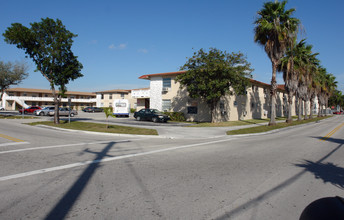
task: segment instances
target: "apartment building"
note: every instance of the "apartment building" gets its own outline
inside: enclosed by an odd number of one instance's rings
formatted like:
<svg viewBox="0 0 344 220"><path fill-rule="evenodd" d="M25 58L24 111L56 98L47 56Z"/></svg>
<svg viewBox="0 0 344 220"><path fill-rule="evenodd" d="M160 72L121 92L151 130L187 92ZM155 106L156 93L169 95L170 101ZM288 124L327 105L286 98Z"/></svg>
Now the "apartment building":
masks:
<svg viewBox="0 0 344 220"><path fill-rule="evenodd" d="M183 112L188 121L211 121L211 113L210 109L206 103L200 99L193 99L189 97L186 88L180 88L180 84L175 79L179 74L183 74L187 71L179 71L177 72L172 72L153 74L142 75L139 79L145 79L150 81L150 108L155 108L162 111L166 111ZM251 85L246 91L246 95L235 96L237 95L225 95L220 101L216 109L217 114L216 115L218 121L231 121L258 118L268 118L270 110L270 85L265 83L250 79ZM283 85L278 85L277 93L276 114L278 116L287 116L287 95ZM292 115L296 114L295 100L294 98L292 110L293 109Z"/></svg>
<svg viewBox="0 0 344 220"><path fill-rule="evenodd" d="M11 88L6 90L3 96L3 99L0 106L7 110L16 110L22 108L26 108L30 106L39 106L43 107L48 106L53 106L54 104L53 95L51 90L42 89L20 88ZM62 106L68 106L68 101L70 98L73 109L77 110L81 110L85 107L92 106L96 106L96 93L86 92L66 91L66 98L62 98L61 103Z"/></svg>

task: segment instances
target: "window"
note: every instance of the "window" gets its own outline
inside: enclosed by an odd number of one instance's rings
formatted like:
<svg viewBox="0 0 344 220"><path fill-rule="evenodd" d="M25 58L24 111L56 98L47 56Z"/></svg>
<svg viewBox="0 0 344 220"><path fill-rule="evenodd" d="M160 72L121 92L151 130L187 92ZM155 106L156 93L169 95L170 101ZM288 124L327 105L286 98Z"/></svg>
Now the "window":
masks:
<svg viewBox="0 0 344 220"><path fill-rule="evenodd" d="M162 109L163 111L167 111L171 110L171 100L169 99L163 99L162 102Z"/></svg>
<svg viewBox="0 0 344 220"><path fill-rule="evenodd" d="M104 94L101 94L101 99L104 99Z"/></svg>
<svg viewBox="0 0 344 220"><path fill-rule="evenodd" d="M124 98L125 96L125 94L123 93L121 93L121 98Z"/></svg>
<svg viewBox="0 0 344 220"><path fill-rule="evenodd" d="M163 88L171 88L171 78L163 78Z"/></svg>
<svg viewBox="0 0 344 220"><path fill-rule="evenodd" d="M112 94L109 94L109 98L111 101L112 97Z"/></svg>

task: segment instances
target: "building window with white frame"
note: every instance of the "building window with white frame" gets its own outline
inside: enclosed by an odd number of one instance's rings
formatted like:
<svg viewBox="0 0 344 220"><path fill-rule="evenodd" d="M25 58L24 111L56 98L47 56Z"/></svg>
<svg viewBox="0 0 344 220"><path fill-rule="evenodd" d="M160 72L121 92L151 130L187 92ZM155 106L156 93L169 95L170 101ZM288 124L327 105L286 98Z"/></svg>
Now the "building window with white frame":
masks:
<svg viewBox="0 0 344 220"><path fill-rule="evenodd" d="M163 88L171 88L171 78L163 78Z"/></svg>
<svg viewBox="0 0 344 220"><path fill-rule="evenodd" d="M171 104L171 99L163 99L162 102L162 111L170 111L172 107Z"/></svg>

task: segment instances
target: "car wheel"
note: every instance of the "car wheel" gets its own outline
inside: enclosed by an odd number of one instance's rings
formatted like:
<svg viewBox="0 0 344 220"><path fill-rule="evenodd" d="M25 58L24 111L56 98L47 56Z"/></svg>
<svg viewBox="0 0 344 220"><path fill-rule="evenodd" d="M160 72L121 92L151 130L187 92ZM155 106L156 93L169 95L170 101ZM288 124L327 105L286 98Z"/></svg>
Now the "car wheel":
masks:
<svg viewBox="0 0 344 220"><path fill-rule="evenodd" d="M40 112L39 115L42 116L45 114L42 112Z"/></svg>
<svg viewBox="0 0 344 220"><path fill-rule="evenodd" d="M141 121L141 117L139 116L137 116L136 119L137 121Z"/></svg>
<svg viewBox="0 0 344 220"><path fill-rule="evenodd" d="M74 113L72 113L71 112L70 117L74 117Z"/></svg>
<svg viewBox="0 0 344 220"><path fill-rule="evenodd" d="M154 117L153 119L152 117L152 121L155 123L159 122L158 121L158 118Z"/></svg>

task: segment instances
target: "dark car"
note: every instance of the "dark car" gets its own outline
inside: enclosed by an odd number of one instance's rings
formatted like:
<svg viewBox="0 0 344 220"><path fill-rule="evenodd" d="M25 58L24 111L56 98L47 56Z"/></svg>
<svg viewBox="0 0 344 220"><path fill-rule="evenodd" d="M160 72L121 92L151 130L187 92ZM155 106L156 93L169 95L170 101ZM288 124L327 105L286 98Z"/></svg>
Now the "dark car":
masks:
<svg viewBox="0 0 344 220"><path fill-rule="evenodd" d="M94 107L87 107L82 110L85 112L103 112L103 109L102 108Z"/></svg>
<svg viewBox="0 0 344 220"><path fill-rule="evenodd" d="M33 113L35 112L33 111L39 110L42 108L38 106L32 106L28 108L27 108L23 110L24 109L19 109L19 113L22 114L24 110L24 114Z"/></svg>
<svg viewBox="0 0 344 220"><path fill-rule="evenodd" d="M134 118L139 121L144 120L146 120L156 122L166 122L171 119L169 118L170 117L156 109L142 109L139 111L134 113Z"/></svg>

